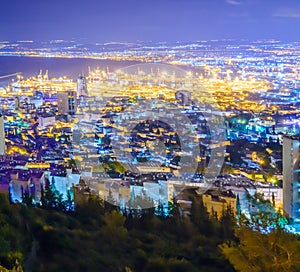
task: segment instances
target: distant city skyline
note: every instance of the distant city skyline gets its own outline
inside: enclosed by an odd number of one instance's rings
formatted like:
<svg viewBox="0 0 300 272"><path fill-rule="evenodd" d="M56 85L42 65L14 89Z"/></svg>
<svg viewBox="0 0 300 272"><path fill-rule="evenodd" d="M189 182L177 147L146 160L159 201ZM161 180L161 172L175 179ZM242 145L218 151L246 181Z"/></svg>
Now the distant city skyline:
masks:
<svg viewBox="0 0 300 272"><path fill-rule="evenodd" d="M269 0L264 1L254 0L221 0L203 1L193 0L185 1L181 0L173 1L169 0L161 1L156 0L150 1L139 1L135 0L123 1L119 0L105 1L90 0L82 1L60 1L56 0L50 1L39 1L33 0L29 2L17 0L1 2L2 13L0 19L0 40L34 40L39 41L57 39L83 39L88 42L123 41L131 42L139 40L172 42L179 41L189 41L207 39L279 39L284 41L299 40L297 31L300 26L300 4L297 0L281 1L277 0L273 1Z"/></svg>

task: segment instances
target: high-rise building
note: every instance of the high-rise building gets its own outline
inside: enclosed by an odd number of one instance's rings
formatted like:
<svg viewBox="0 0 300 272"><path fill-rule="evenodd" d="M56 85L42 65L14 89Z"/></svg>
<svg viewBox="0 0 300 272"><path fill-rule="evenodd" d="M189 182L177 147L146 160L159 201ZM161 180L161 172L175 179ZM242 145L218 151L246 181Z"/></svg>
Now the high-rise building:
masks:
<svg viewBox="0 0 300 272"><path fill-rule="evenodd" d="M81 75L77 78L77 92L78 96L87 96L88 94L86 80L85 76Z"/></svg>
<svg viewBox="0 0 300 272"><path fill-rule="evenodd" d="M4 117L1 112L0 115L0 155L4 155L5 153L5 138L4 121Z"/></svg>
<svg viewBox="0 0 300 272"><path fill-rule="evenodd" d="M300 158L300 136L285 136L283 139L283 208L286 215L290 218L296 221L300 219L300 164L299 166Z"/></svg>
<svg viewBox="0 0 300 272"><path fill-rule="evenodd" d="M77 106L77 96L76 91L66 91L62 92L58 92L57 94L58 100L58 112L61 114L68 114L72 115L76 114Z"/></svg>

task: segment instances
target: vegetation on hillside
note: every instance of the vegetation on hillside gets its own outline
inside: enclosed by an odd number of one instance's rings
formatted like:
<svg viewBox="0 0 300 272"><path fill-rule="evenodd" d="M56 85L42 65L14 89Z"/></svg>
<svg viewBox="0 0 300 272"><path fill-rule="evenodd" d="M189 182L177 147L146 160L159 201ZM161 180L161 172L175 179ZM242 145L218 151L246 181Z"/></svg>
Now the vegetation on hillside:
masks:
<svg viewBox="0 0 300 272"><path fill-rule="evenodd" d="M257 221L240 216L237 222L230 209L225 209L220 220L209 216L200 198L193 198L190 217L182 217L179 206L170 204L169 215L161 208L140 210L133 209L122 212L116 207L108 203L91 198L87 202L77 206L75 212L63 207L67 204L54 194L50 194L46 189L42 207L33 207L25 197L23 204L11 204L6 195L0 195L0 265L14 271L52 271L167 271L171 272L182 271L248 271L299 271L300 249L300 244L296 236L286 233L280 226L272 228L267 235L257 231L254 226L265 223L262 216L256 217ZM278 218L273 218L274 222L278 222Z"/></svg>

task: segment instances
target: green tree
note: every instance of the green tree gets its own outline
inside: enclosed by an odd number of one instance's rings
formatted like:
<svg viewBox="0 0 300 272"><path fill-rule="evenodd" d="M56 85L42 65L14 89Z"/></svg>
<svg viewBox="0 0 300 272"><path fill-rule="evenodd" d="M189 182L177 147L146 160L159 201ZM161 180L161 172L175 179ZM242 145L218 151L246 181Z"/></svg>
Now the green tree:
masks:
<svg viewBox="0 0 300 272"><path fill-rule="evenodd" d="M297 236L287 232L281 227L280 216L276 218L259 214L253 219L249 219L242 215L239 221L239 226L236 230L236 235L239 241L238 243L224 244L221 247L222 251L232 264L237 271L272 271L276 272L283 271L290 272L295 271L299 271L300 267L300 243Z"/></svg>
<svg viewBox="0 0 300 272"><path fill-rule="evenodd" d="M103 235L111 242L112 246L114 246L122 242L122 241L126 241L128 236L128 232L126 228L124 227L126 218L121 214L117 211L113 211L109 213L106 213L103 218L104 224L102 228Z"/></svg>
<svg viewBox="0 0 300 272"><path fill-rule="evenodd" d="M201 234L208 236L213 235L215 230L213 225L212 220L209 215L201 197L195 197L192 199L191 214L191 220L195 225L197 227Z"/></svg>
<svg viewBox="0 0 300 272"><path fill-rule="evenodd" d="M30 194L29 192L29 188L28 187L23 191L22 192L22 203L26 205L27 206L33 206L33 198Z"/></svg>
<svg viewBox="0 0 300 272"><path fill-rule="evenodd" d="M227 206L222 212L222 214L220 220L220 227L221 235L222 239L229 240L233 240L235 239L234 228L236 223L235 220L235 215L231 206Z"/></svg>
<svg viewBox="0 0 300 272"><path fill-rule="evenodd" d="M65 208L65 206L63 202L62 194L60 194L58 190L56 190L55 186L51 185L50 185L43 191L42 206L43 208L48 209L64 210Z"/></svg>

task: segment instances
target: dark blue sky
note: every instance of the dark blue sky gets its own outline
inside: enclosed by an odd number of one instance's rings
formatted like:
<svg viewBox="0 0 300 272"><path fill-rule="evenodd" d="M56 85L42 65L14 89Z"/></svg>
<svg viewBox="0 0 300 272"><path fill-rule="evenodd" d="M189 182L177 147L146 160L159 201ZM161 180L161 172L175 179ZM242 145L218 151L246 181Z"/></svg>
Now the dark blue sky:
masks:
<svg viewBox="0 0 300 272"><path fill-rule="evenodd" d="M150 1L142 0L50 0L1 0L0 27L0 40L22 40L27 39L40 40L82 38L92 41L131 41L142 40L165 41L186 41L208 39L235 38L246 38L250 39L265 38L300 41L300 0L294 0L179 0L154 0Z"/></svg>

